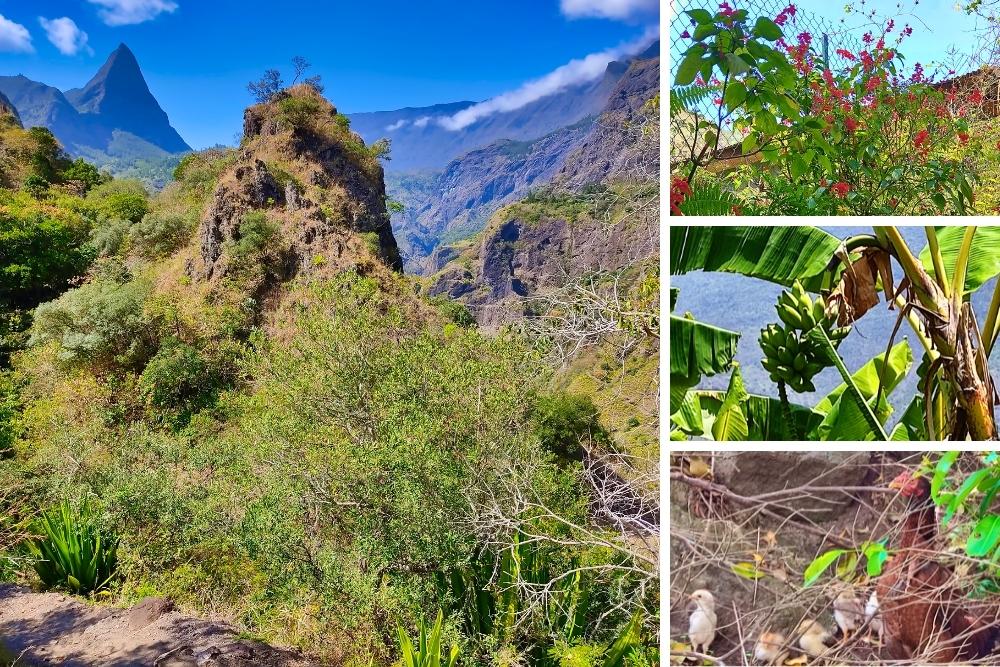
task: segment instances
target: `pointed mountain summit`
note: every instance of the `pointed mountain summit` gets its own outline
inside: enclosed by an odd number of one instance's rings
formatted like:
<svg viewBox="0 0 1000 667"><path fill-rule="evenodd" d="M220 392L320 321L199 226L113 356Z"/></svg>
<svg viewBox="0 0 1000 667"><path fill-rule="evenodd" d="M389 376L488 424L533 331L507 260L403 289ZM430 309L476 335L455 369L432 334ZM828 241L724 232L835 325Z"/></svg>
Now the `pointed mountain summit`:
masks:
<svg viewBox="0 0 1000 667"><path fill-rule="evenodd" d="M66 91L65 96L81 114L95 114L101 117L103 125L129 132L151 143L168 152L180 152L190 150L189 146L169 123L169 119L150 91L135 56L123 42L110 56L94 77L82 88Z"/></svg>
<svg viewBox="0 0 1000 667"><path fill-rule="evenodd" d="M134 54L125 44L121 44L110 56L97 73L84 87L63 91L20 75L0 77L0 93L12 104L25 127L41 126L49 129L71 156L84 158L116 175L125 174L141 178L154 188L162 187L169 180L181 153L192 150L171 125L167 116L150 91Z"/></svg>

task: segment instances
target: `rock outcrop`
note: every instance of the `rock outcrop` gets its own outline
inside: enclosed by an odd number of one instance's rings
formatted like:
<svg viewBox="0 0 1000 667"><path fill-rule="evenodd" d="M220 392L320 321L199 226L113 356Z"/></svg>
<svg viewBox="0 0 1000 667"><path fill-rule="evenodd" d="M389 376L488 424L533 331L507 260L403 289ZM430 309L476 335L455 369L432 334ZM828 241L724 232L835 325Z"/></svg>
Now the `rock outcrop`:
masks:
<svg viewBox="0 0 1000 667"><path fill-rule="evenodd" d="M583 182L597 182L617 174L634 160L635 150L619 156L619 152L637 142L633 135L642 128L627 122L658 89L659 42L630 60L610 62L603 76L586 86L586 95L574 87L546 97L516 111L496 114L459 132L444 131L425 116L420 128L413 128L413 110L402 110L380 117L386 126L372 127L366 114L351 117L372 136L388 135L393 141L394 158L391 164L397 171L402 163L399 156L413 150L411 141L422 147L433 140L435 149L450 146L449 142L488 137L491 143L465 143L466 151L456 151L441 171L390 173L388 188L391 197L404 203L406 209L392 219L408 271L431 275L441 264L430 256L447 244L470 237L482 230L495 210L526 195L531 189L561 180L574 187ZM578 166L567 169L573 153L579 154ZM428 146L420 155L428 155L433 148ZM547 114L557 108L561 110L551 117ZM482 133L488 128L501 134Z"/></svg>
<svg viewBox="0 0 1000 667"><path fill-rule="evenodd" d="M604 113L560 159L548 189L497 212L481 235L471 240L436 249L429 262L429 294L457 299L468 306L482 326L495 327L524 315L525 299L590 273L614 271L659 254L658 166L659 162L658 109L654 99L659 93L659 57L635 61L621 78Z"/></svg>
<svg viewBox="0 0 1000 667"><path fill-rule="evenodd" d="M347 130L335 108L312 88L298 85L271 102L250 107L245 111L243 144L234 163L222 173L203 215L200 227L201 255L188 269L195 278L210 279L224 277L231 268L225 248L241 239L248 214L258 212L279 229L275 277L282 281L301 274L355 265L372 255L396 272L403 268L387 212L382 168L357 136Z"/></svg>

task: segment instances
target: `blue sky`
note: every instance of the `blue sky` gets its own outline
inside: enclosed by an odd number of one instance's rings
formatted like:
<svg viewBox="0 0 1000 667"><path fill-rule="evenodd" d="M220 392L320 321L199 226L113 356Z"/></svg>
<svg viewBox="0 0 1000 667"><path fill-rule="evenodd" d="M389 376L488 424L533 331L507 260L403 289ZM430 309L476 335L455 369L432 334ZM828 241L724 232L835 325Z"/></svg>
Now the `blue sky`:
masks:
<svg viewBox="0 0 1000 667"><path fill-rule="evenodd" d="M288 68L290 57L301 54L313 64L312 73L322 75L328 97L344 112L383 110L461 100L481 100L510 91L569 62L634 40L659 22L657 0L421 0L353 0L349 1L259 0L0 0L0 74L20 74L62 89L82 86L121 41L134 51L152 91L182 136L195 148L231 142L242 123L242 110L250 101L245 84L270 67Z"/></svg>

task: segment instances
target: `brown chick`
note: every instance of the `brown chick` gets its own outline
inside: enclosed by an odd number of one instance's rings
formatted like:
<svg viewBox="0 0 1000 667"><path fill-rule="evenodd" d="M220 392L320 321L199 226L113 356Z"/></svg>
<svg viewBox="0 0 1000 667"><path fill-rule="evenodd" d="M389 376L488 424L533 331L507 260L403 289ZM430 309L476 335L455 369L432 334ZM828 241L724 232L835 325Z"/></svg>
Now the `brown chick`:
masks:
<svg viewBox="0 0 1000 667"><path fill-rule="evenodd" d="M787 641L785 636L778 632L764 632L760 636L756 644L754 654L755 658L760 664L767 665L779 665L783 664L788 655Z"/></svg>

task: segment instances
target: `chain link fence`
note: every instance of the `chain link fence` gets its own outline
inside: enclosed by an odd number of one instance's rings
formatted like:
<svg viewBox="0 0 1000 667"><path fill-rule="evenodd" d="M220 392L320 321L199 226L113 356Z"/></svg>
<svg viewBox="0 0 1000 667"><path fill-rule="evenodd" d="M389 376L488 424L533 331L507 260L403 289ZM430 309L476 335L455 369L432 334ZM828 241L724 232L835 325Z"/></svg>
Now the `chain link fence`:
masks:
<svg viewBox="0 0 1000 667"><path fill-rule="evenodd" d="M846 49L855 53L862 41L856 29L844 28L826 18L802 9L792 0L796 7L796 13L783 27L787 42L795 44L795 35L805 32L812 34L817 50L823 55L825 60L835 67L841 66L845 61L836 53L837 49ZM714 14L719 8L719 0L671 0L672 9L670 24L670 53L671 83L687 49L693 41L682 36L684 32L692 30L692 21L685 12L695 9L704 9ZM790 0L752 0L748 2L729 0L735 8L748 10L751 20L762 15L772 19L789 5ZM711 117L716 113L712 98L706 98L689 110L695 114ZM680 128L674 127L672 131L684 131Z"/></svg>

